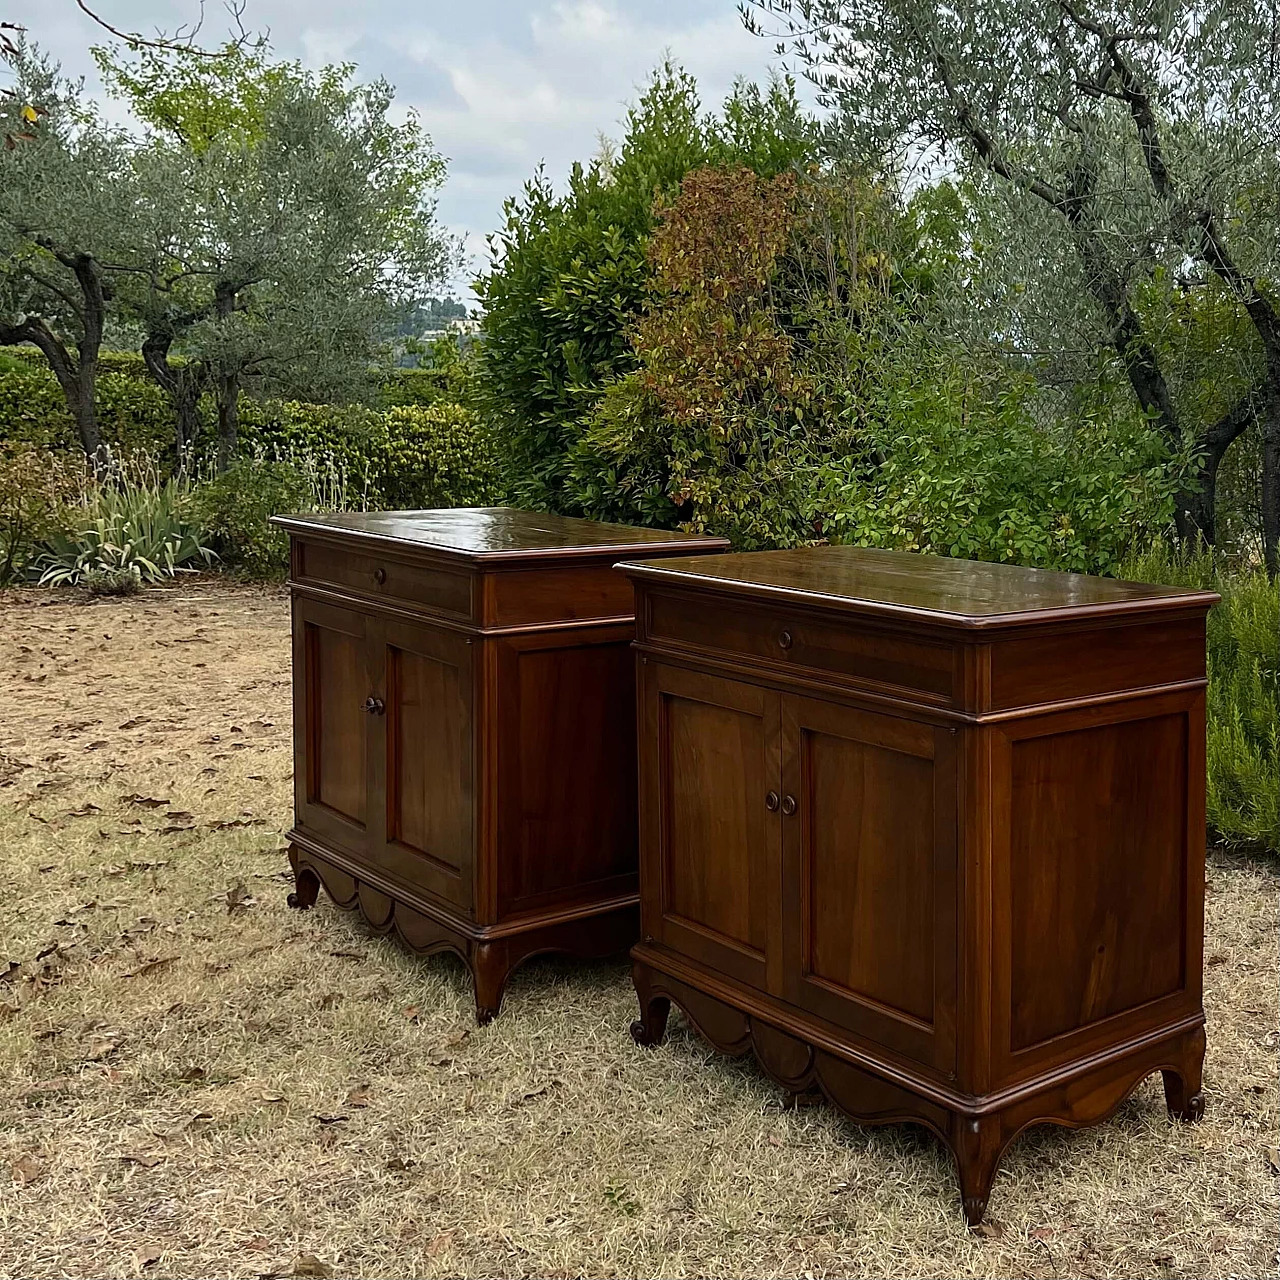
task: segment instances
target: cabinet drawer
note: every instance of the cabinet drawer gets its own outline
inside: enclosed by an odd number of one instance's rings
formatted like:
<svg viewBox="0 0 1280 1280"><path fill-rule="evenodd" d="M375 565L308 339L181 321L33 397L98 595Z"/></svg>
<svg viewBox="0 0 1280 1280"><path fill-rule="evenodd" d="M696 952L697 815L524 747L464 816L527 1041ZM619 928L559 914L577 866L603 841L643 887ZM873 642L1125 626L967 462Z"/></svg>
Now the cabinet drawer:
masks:
<svg viewBox="0 0 1280 1280"><path fill-rule="evenodd" d="M466 619L472 618L472 575L468 572L454 570L438 565L415 562L377 553L368 553L320 542L299 541L295 546L294 579L301 583L334 589L396 604L421 607L431 612Z"/></svg>
<svg viewBox="0 0 1280 1280"><path fill-rule="evenodd" d="M692 650L757 659L778 673L791 670L828 673L847 682L910 691L931 703L951 704L956 690L956 654L951 646L925 642L890 632L868 630L864 624L851 625L813 615L762 608L743 608L706 599L663 594L648 595L647 637L654 642Z"/></svg>

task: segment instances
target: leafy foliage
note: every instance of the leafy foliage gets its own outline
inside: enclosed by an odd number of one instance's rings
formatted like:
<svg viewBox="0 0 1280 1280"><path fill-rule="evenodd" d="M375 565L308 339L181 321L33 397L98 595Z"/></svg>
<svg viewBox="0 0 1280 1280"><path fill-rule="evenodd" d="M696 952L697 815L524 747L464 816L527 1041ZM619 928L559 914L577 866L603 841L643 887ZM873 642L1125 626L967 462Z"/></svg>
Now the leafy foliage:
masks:
<svg viewBox="0 0 1280 1280"><path fill-rule="evenodd" d="M589 164L572 168L565 193L559 197L541 172L505 207L503 228L490 240L496 263L475 285L485 311L478 377L483 407L502 434L509 455L516 499L528 506L565 510L578 509L566 489L571 453L606 383L635 366L627 332L640 311L649 277L645 243L653 227L654 194L672 194L688 171L707 164L742 165L768 177L806 164L817 155L816 128L799 109L791 83L780 80L765 90L739 83L719 114L703 117L693 78L669 63L658 69L639 103L627 115L625 138L616 153L608 146Z"/></svg>
<svg viewBox="0 0 1280 1280"><path fill-rule="evenodd" d="M63 527L44 539L36 562L42 585L74 585L94 574L132 574L145 583L173 577L179 570L209 566L215 557L202 540L188 490L177 479L161 479L153 469L128 465L102 478L87 476L79 498L61 512Z"/></svg>
<svg viewBox="0 0 1280 1280"><path fill-rule="evenodd" d="M272 515L308 510L311 506L311 487L304 472L290 463L275 461L239 461L200 487L195 496L201 525L224 564L252 578L278 578L288 569L288 536L267 523Z"/></svg>
<svg viewBox="0 0 1280 1280"><path fill-rule="evenodd" d="M77 492L78 468L69 467L65 458L31 445L0 444L0 586L24 578L32 564L39 544L60 529L65 508Z"/></svg>
<svg viewBox="0 0 1280 1280"><path fill-rule="evenodd" d="M1212 828L1227 842L1258 845L1280 854L1280 587L1257 566L1233 566L1209 555L1185 556L1160 547L1125 564L1122 576L1134 579L1208 588L1218 591L1223 601L1209 613L1207 624L1207 661L1209 680L1207 699L1207 817Z"/></svg>

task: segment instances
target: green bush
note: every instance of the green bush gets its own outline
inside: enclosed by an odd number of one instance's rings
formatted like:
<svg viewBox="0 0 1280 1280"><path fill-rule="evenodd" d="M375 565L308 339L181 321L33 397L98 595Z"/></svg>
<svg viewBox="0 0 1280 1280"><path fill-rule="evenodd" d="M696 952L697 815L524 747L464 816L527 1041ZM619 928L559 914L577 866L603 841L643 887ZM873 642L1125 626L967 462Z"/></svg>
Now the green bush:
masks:
<svg viewBox="0 0 1280 1280"><path fill-rule="evenodd" d="M386 506L396 509L495 505L501 501L501 464L496 442L475 413L455 403L441 401L429 406L402 406L390 408L382 415L387 437L380 463L380 489Z"/></svg>
<svg viewBox="0 0 1280 1280"><path fill-rule="evenodd" d="M279 578L287 572L289 544L287 535L267 523L272 515L305 511L312 507L312 486L305 471L285 461L238 461L222 474L196 487L194 504L205 535L223 563L251 578Z"/></svg>
<svg viewBox="0 0 1280 1280"><path fill-rule="evenodd" d="M207 567L215 557L203 542L188 489L173 478L162 479L152 467L127 466L100 480L87 475L80 497L60 512L63 527L43 540L36 561L42 585L59 585L120 583L128 574L148 583L173 576L182 569Z"/></svg>
<svg viewBox="0 0 1280 1280"><path fill-rule="evenodd" d="M504 206L504 226L493 238L496 264L475 286L484 308L477 372L477 396L503 438L516 498L524 505L576 513L582 510L566 488L573 451L606 384L636 367L628 331L640 312L651 277L645 246L654 225L654 193L674 193L687 172L703 165L742 165L766 177L806 165L816 154L816 125L800 111L791 82L780 81L765 91L739 83L719 114L702 115L694 79L669 63L658 69L636 107L627 114L625 135L615 155L607 150L587 166L574 165L564 196L557 196L542 172Z"/></svg>
<svg viewBox="0 0 1280 1280"><path fill-rule="evenodd" d="M0 444L0 586L29 576L42 542L64 527L66 508L82 490L85 466L81 460L32 445Z"/></svg>
<svg viewBox="0 0 1280 1280"><path fill-rule="evenodd" d="M1192 557L1180 556L1163 547L1124 564L1124 578L1214 589L1223 599L1209 614L1207 624L1207 818L1212 829L1227 843L1255 844L1280 853L1280 583L1269 581L1260 566L1240 568L1206 554Z"/></svg>

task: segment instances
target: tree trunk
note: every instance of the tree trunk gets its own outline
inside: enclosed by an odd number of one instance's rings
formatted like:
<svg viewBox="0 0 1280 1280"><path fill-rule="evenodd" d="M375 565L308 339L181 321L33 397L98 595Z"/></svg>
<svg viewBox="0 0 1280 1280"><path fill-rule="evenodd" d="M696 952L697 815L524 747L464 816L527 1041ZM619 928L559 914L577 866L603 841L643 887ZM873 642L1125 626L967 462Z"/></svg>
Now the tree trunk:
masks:
<svg viewBox="0 0 1280 1280"><path fill-rule="evenodd" d="M1280 387L1273 387L1260 418L1263 457L1262 466L1262 525L1264 560L1268 574L1274 580L1280 572Z"/></svg>
<svg viewBox="0 0 1280 1280"><path fill-rule="evenodd" d="M17 325L0 324L0 345L33 344L44 355L60 386L69 411L75 423L79 439L86 456L97 471L104 462L101 437L96 415L95 395L98 354L97 346L82 341L79 348L79 359L74 359L65 344L41 318L28 316Z"/></svg>
<svg viewBox="0 0 1280 1280"><path fill-rule="evenodd" d="M201 377L190 367L177 368L170 364L168 357L174 335L169 330L158 330L148 334L142 346L142 355L153 380L168 394L175 413L176 437L176 468L180 472L185 470L199 432L199 404Z"/></svg>
<svg viewBox="0 0 1280 1280"><path fill-rule="evenodd" d="M218 394L218 438L217 469L220 474L234 462L238 436L238 409L239 377L237 373L219 375L217 380Z"/></svg>

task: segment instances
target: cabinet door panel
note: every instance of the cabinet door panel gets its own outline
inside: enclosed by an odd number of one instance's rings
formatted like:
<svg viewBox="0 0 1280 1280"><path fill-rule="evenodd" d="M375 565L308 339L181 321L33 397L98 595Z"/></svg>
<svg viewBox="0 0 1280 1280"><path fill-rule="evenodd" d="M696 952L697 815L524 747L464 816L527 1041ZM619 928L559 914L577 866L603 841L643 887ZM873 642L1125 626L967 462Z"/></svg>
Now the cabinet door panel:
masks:
<svg viewBox="0 0 1280 1280"><path fill-rule="evenodd" d="M950 1066L955 975L956 813L952 734L931 726L797 697L785 697L783 701L786 796L796 798L796 813L783 819L787 890L793 909L788 911L788 998L813 1013L932 1066Z"/></svg>
<svg viewBox="0 0 1280 1280"><path fill-rule="evenodd" d="M293 635L294 661L295 800L300 826L353 852L366 851L369 788L368 717L362 708L373 687L367 661L367 617L355 611L295 598Z"/></svg>
<svg viewBox="0 0 1280 1280"><path fill-rule="evenodd" d="M458 633L432 627L389 623L383 626L382 643L385 713L383 751L386 802L379 860L396 878L456 906L469 907L472 900L474 796L471 721L472 697L471 648Z"/></svg>
<svg viewBox="0 0 1280 1280"><path fill-rule="evenodd" d="M646 733L643 781L656 808L647 849L649 884L658 886L659 901L645 891L645 931L667 946L758 987L780 993L780 837L776 804L779 781L778 694L755 686L656 665L648 668L647 699L656 733Z"/></svg>

